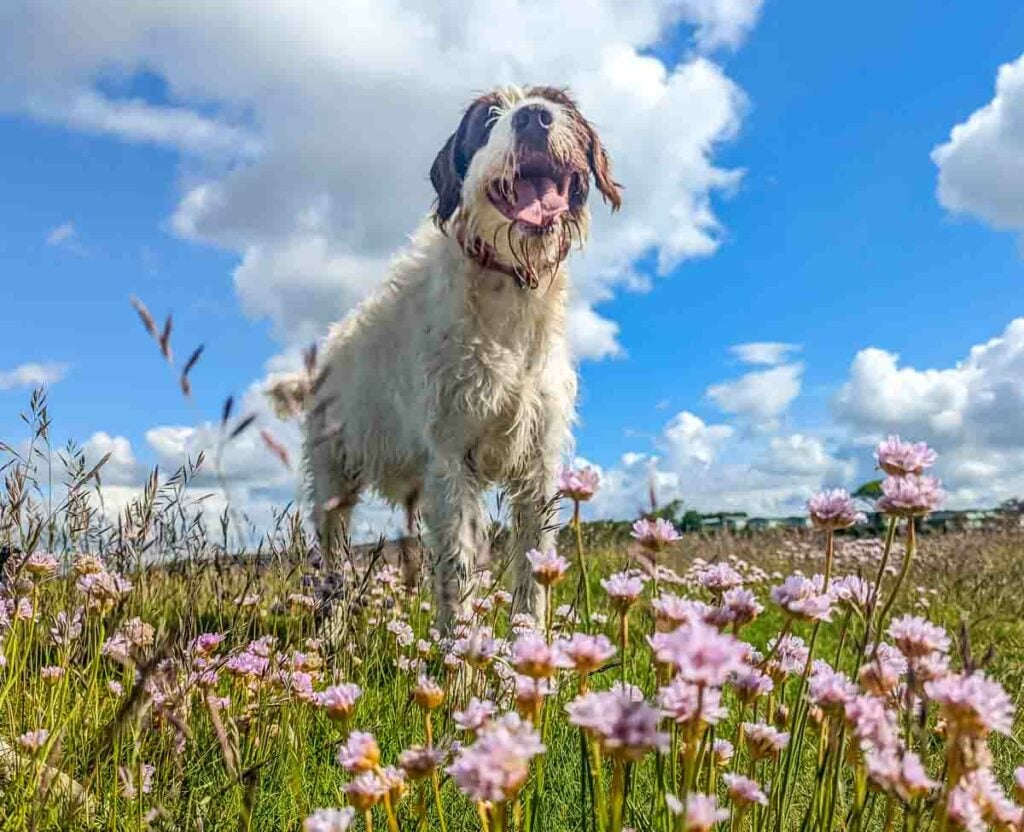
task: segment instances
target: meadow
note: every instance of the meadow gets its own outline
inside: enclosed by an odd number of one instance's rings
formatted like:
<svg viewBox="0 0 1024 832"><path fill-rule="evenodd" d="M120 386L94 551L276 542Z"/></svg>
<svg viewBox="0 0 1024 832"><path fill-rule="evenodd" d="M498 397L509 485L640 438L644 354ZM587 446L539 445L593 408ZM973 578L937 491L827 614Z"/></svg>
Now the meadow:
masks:
<svg viewBox="0 0 1024 832"><path fill-rule="evenodd" d="M578 509L600 485L590 471L567 472L562 480L564 526L557 552L531 553L536 578L551 599L544 621L522 615L505 585L507 556L498 545L452 633L434 631L429 576L400 569L375 548L320 554L298 511L285 512L254 548L238 552L229 515L204 523L190 490L195 464L149 484L115 519L101 512L102 470L90 469L76 449L52 450L44 401L37 396L27 416L28 440L1 446L4 482L0 508L0 830L368 830L669 832L707 830L1024 830L1024 535L1018 523L971 533L920 534L914 525L942 496L925 471L932 459L923 446L889 442L878 449L887 478L879 507L890 518L883 538L851 533L861 507L842 492L824 492L809 503L814 530L679 536L666 521L640 517L628 535L580 522Z"/></svg>

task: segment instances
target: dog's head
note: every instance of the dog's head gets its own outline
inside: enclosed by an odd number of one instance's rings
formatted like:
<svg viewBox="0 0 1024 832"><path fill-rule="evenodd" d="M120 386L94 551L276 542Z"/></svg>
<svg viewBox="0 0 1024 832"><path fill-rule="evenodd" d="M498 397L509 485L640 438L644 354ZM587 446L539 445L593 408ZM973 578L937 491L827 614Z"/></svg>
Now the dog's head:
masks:
<svg viewBox="0 0 1024 832"><path fill-rule="evenodd" d="M587 202L592 180L613 211L621 206L620 186L612 178L609 158L597 134L565 91L548 87L501 89L474 100L432 164L431 178L437 197L434 220L443 231L450 220L461 225L460 233L468 246L478 241L490 246L502 261L533 273L557 265L573 243L583 244L589 223Z"/></svg>

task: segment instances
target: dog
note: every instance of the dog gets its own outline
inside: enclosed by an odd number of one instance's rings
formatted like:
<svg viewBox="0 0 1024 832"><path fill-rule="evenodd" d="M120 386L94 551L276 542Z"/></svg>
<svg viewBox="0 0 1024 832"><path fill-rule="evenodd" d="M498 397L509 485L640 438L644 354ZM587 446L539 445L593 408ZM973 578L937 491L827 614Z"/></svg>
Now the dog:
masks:
<svg viewBox="0 0 1024 832"><path fill-rule="evenodd" d="M565 336L568 285L567 254L587 239L591 180L613 212L621 206L621 186L613 179L609 157L596 132L566 91L550 87L500 88L473 101L433 162L429 175L437 198L432 212L413 235L410 247L395 260L385 284L342 322L332 327L303 372L271 378L266 389L275 411L283 418L304 412L304 455L310 482L314 518L323 551L337 547L349 530L352 512L364 490L372 488L391 503L424 520L430 545L439 625L448 629L467 600L476 556L486 531L484 495L491 486L504 488L511 509L516 609L543 616L544 596L533 581L526 551L555 543L550 519L559 467L570 446L578 381Z"/></svg>

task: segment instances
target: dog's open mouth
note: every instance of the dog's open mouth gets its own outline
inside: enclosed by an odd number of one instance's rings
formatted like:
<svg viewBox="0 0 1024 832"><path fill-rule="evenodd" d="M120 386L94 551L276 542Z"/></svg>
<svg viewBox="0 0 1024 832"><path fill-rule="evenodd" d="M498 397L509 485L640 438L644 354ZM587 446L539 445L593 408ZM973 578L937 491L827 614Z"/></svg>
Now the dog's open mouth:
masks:
<svg viewBox="0 0 1024 832"><path fill-rule="evenodd" d="M530 153L519 157L515 181L494 180L488 187L488 196L493 205L507 218L521 224L527 229L533 231L548 229L555 225L563 213L569 210L569 191L572 175L571 170L559 165L545 153Z"/></svg>

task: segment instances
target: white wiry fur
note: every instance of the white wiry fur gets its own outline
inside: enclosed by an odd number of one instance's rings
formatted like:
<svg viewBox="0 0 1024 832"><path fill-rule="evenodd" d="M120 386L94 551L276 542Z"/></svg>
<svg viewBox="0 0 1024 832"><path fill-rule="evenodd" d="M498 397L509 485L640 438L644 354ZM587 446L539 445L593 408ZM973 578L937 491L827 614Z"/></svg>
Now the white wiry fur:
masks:
<svg viewBox="0 0 1024 832"><path fill-rule="evenodd" d="M568 276L556 234L531 235L518 232L486 197L487 184L501 178L516 150L510 120L517 107L533 100L513 89L502 93L502 107L493 108L491 136L473 158L463 182L461 204L445 233L426 220L413 236L409 249L397 258L383 287L344 321L332 327L320 349L316 380L301 374L274 379L267 392L282 413L299 400L307 412L305 428L306 460L311 478L314 517L325 549L346 532L361 491L371 486L391 503L411 509L420 504L431 544L439 619L446 626L464 603L486 524L482 496L494 484L506 490L512 511L517 605L541 615L543 599L532 580L525 551L554 544L547 511L555 495L557 470L569 446L577 380L564 335ZM482 268L460 245L458 229L491 242L504 262L512 262L511 244L539 265L537 288L524 288L507 274ZM555 107L552 146L568 116ZM577 217L577 242L586 230L586 213Z"/></svg>

